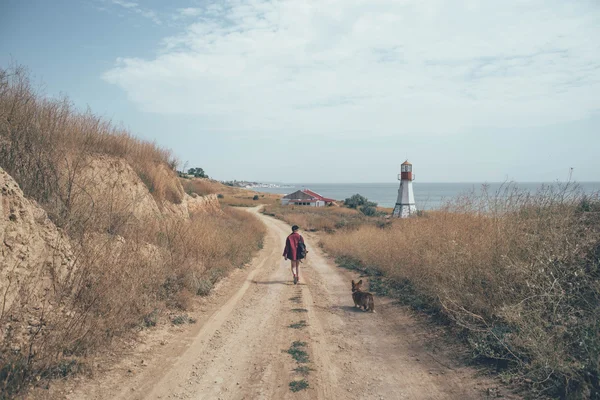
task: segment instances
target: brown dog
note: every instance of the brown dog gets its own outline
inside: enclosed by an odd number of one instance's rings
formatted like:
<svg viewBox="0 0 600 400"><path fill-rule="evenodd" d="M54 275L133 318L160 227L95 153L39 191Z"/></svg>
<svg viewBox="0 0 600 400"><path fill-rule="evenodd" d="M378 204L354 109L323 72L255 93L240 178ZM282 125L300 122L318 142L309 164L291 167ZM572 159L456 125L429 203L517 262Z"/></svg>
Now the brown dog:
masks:
<svg viewBox="0 0 600 400"><path fill-rule="evenodd" d="M356 284L352 279L352 297L356 308L357 307L363 307L364 311L368 311L375 312L374 307L374 303L373 296L370 292L365 292L361 291L362 279Z"/></svg>

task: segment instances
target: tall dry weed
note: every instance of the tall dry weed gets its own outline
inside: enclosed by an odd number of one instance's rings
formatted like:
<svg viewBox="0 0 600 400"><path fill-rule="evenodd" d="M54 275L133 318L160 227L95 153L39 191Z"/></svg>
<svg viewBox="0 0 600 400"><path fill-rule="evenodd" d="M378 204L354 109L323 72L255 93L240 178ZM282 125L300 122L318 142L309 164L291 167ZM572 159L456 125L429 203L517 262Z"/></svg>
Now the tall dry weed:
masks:
<svg viewBox="0 0 600 400"><path fill-rule="evenodd" d="M571 398L599 398L600 314L600 204L597 196L587 196L571 184L545 187L535 194L520 191L510 185L495 194L484 190L482 195L467 194L440 211L427 213L425 217L394 221L392 225L384 229L366 226L325 236L322 241L327 251L337 256L351 257L363 267L375 268L407 294L418 293L420 300L436 308L466 331L475 356L505 361L520 379L525 379L538 394Z"/></svg>
<svg viewBox="0 0 600 400"><path fill-rule="evenodd" d="M127 130L117 127L111 122L95 115L89 110L82 112L75 109L68 98L48 99L35 90L24 67L18 66L7 69L0 69L0 161L3 168L17 180L25 193L47 207L55 208L54 217L68 219L73 192L85 185L79 182L82 172L96 155L108 155L124 159L129 163L159 202L165 200L177 203L181 201L183 193L180 187L172 184L177 160L169 150L161 148L155 144L135 138Z"/></svg>

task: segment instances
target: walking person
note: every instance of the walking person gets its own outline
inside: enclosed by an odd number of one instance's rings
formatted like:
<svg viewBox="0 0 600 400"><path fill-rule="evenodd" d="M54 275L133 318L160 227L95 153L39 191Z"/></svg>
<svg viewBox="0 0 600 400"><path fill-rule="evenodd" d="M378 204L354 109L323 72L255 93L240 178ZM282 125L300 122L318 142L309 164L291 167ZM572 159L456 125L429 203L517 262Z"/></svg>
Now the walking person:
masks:
<svg viewBox="0 0 600 400"><path fill-rule="evenodd" d="M295 224L292 228L292 233L287 237L284 251L283 256L286 261L289 259L291 260L291 269L292 271L294 284L297 284L299 280L299 266L300 260L304 258L307 252L303 237L298 233L299 227Z"/></svg>

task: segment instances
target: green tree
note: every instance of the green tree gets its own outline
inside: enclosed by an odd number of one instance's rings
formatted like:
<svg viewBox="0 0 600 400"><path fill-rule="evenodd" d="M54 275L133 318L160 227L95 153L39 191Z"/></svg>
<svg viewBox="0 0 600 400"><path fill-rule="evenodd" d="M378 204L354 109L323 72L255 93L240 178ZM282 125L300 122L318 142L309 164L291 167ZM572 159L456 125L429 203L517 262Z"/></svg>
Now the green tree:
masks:
<svg viewBox="0 0 600 400"><path fill-rule="evenodd" d="M208 176L207 176L202 168L197 167L195 168L191 168L188 170L188 174L191 175L192 175L197 178L208 178Z"/></svg>
<svg viewBox="0 0 600 400"><path fill-rule="evenodd" d="M360 195L361 194L356 194L349 197L351 198L346 198L344 201L344 205L350 208L356 209L360 206L365 205L368 201L369 200L365 197Z"/></svg>
<svg viewBox="0 0 600 400"><path fill-rule="evenodd" d="M359 209L364 215L369 216L373 216L378 215L377 207L377 203L370 201L365 197L359 194L356 194L344 200L344 205L350 208Z"/></svg>

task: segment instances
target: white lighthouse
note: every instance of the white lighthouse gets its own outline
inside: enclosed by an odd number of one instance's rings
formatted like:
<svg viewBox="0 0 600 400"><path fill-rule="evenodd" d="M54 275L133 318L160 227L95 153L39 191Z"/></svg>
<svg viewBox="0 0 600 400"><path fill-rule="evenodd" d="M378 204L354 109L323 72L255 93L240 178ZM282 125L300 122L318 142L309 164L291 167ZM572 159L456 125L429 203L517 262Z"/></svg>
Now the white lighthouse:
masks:
<svg viewBox="0 0 600 400"><path fill-rule="evenodd" d="M394 217L406 218L417 212L416 208L412 184L413 179L412 168L412 164L407 161L401 164L401 173L398 178L400 180L400 184L397 201L393 213Z"/></svg>

